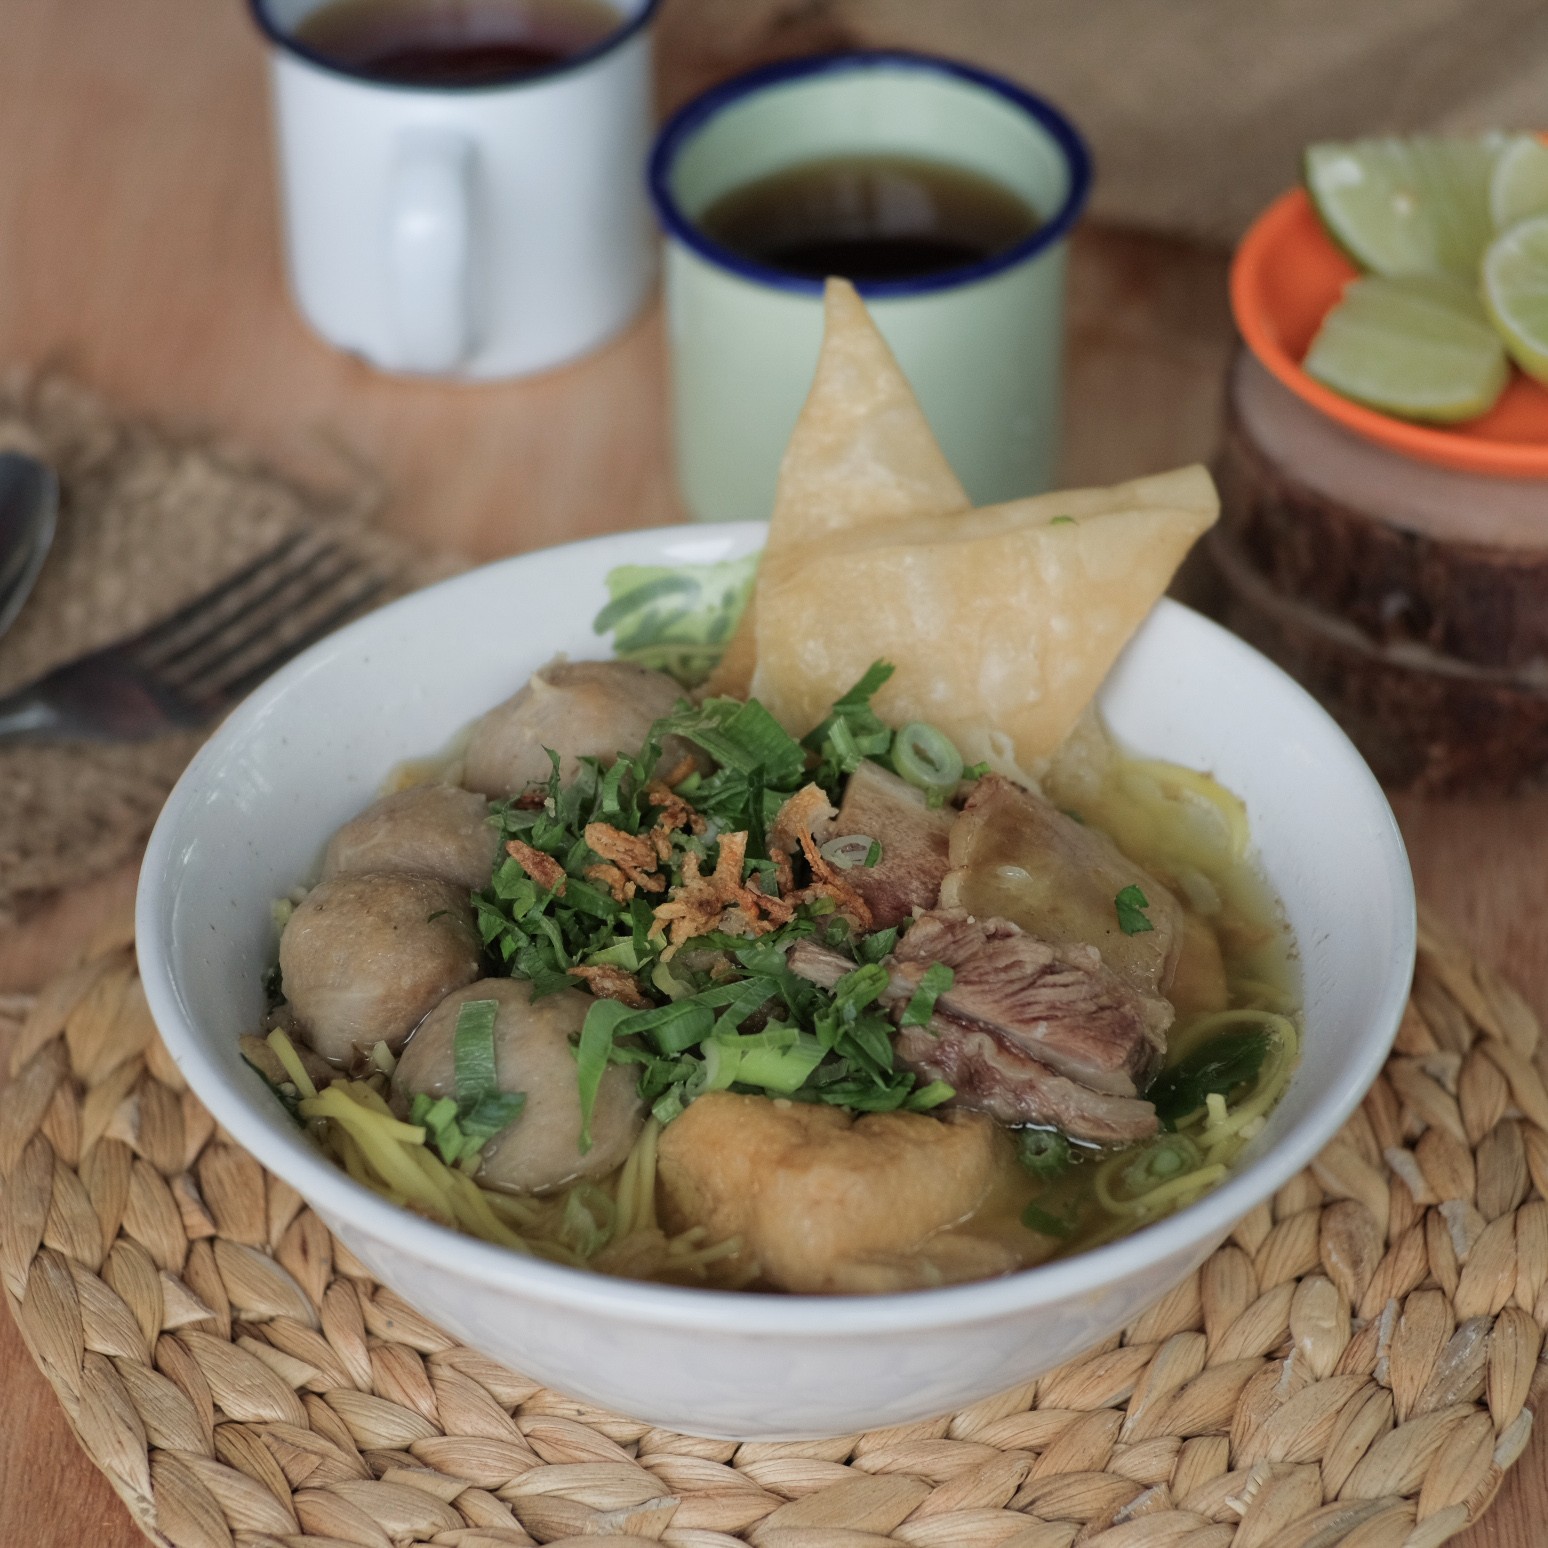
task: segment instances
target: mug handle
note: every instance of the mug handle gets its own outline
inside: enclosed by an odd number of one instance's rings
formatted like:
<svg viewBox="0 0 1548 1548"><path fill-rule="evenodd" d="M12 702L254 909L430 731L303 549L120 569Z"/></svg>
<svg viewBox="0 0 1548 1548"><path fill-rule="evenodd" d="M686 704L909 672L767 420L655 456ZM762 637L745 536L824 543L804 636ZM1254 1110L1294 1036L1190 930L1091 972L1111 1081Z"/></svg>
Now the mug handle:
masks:
<svg viewBox="0 0 1548 1548"><path fill-rule="evenodd" d="M406 131L400 138L390 186L387 233L389 305L399 367L412 372L449 371L463 362L471 349L469 278L472 241L471 194L474 147L466 137L451 130L421 127Z"/></svg>

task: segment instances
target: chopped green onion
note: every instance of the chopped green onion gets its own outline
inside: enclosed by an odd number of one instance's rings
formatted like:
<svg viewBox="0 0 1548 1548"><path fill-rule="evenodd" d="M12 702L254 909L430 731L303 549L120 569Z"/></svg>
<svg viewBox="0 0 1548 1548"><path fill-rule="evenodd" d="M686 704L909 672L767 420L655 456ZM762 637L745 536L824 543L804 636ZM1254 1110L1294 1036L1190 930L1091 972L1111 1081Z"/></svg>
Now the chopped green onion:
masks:
<svg viewBox="0 0 1548 1548"><path fill-rule="evenodd" d="M879 860L881 851L878 842L866 835L844 835L829 840L821 846L819 852L824 859L840 871L866 867L876 863L870 857L873 851Z"/></svg>
<svg viewBox="0 0 1548 1548"><path fill-rule="evenodd" d="M298 1126L304 1129L305 1125L299 1111L299 1097L294 1084L288 1081L278 1083L245 1052L242 1055L244 1061L260 1078Z"/></svg>
<svg viewBox="0 0 1548 1548"><path fill-rule="evenodd" d="M1265 1028L1260 1030L1224 1032L1209 1040L1157 1076L1146 1092L1164 1126L1170 1129L1202 1107L1211 1093L1228 1099L1235 1090L1257 1076L1272 1043L1272 1034Z"/></svg>
<svg viewBox="0 0 1548 1548"><path fill-rule="evenodd" d="M605 577L610 599L592 624L598 634L614 630L617 655L667 672L690 685L703 679L718 659L742 611L752 585L758 554L732 560L674 568L628 565L615 568Z"/></svg>
<svg viewBox="0 0 1548 1548"><path fill-rule="evenodd" d="M698 999L686 999L650 1010L635 1012L621 1020L615 1032L616 1037L647 1035L661 1054L679 1053L700 1043L711 1031L715 1020L712 1010Z"/></svg>
<svg viewBox="0 0 1548 1548"><path fill-rule="evenodd" d="M456 1095L458 1103L475 1103L487 1091L498 1089L494 1042L494 1032L499 1006L495 999L465 1001L459 1008L453 1039Z"/></svg>
<svg viewBox="0 0 1548 1548"><path fill-rule="evenodd" d="M741 1050L734 1078L737 1083L754 1086L782 1095L787 1095L799 1089L822 1061L825 1051L815 1037L804 1033L792 1046L782 1049L767 1047L746 1047Z"/></svg>
<svg viewBox="0 0 1548 1548"><path fill-rule="evenodd" d="M578 1080L581 1111L581 1123L578 1148L582 1155L589 1153L592 1143L590 1125L601 1080L608 1066L617 1027L633 1014L629 1008L614 1000L598 999L591 1006L584 1021L577 1050Z"/></svg>
<svg viewBox="0 0 1548 1548"><path fill-rule="evenodd" d="M582 1182L571 1189L566 1198L560 1222L560 1238L583 1259L589 1259L611 1239L617 1212L616 1203L602 1190L592 1183Z"/></svg>
<svg viewBox="0 0 1548 1548"><path fill-rule="evenodd" d="M726 1090L734 1082L740 1062L740 1051L719 1040L705 1042L700 1051L703 1063L703 1090Z"/></svg>
<svg viewBox="0 0 1548 1548"><path fill-rule="evenodd" d="M745 775L760 774L766 783L781 788L794 785L804 774L805 758L802 749L759 701L712 698L695 707L683 709L657 723L652 736L676 735L698 746L725 769Z"/></svg>
<svg viewBox="0 0 1548 1548"><path fill-rule="evenodd" d="M432 1098L428 1093L416 1093L411 1101L410 1121L427 1130L432 1145L448 1165L459 1165L471 1173L476 1170L476 1159L486 1142L517 1119L525 1107L526 1094L500 1091L496 1080L494 1030L499 1007L497 1000L467 1001L460 1007L453 1039L455 1095Z"/></svg>
<svg viewBox="0 0 1548 1548"><path fill-rule="evenodd" d="M652 1116L664 1127L680 1115L684 1110L686 1105L682 1087L674 1084L652 1105Z"/></svg>
<svg viewBox="0 0 1548 1548"><path fill-rule="evenodd" d="M860 938L856 943L856 953L860 962L866 964L877 963L891 953L897 942L899 931L898 926L892 926L885 929L872 932Z"/></svg>
<svg viewBox="0 0 1548 1548"><path fill-rule="evenodd" d="M908 782L923 790L944 790L954 787L962 776L964 763L954 744L939 729L922 722L913 722L903 727L895 736L891 751L892 762L898 774Z"/></svg>
<svg viewBox="0 0 1548 1548"><path fill-rule="evenodd" d="M894 676L895 668L891 663L878 660L872 664L856 683L834 702L833 713L850 714L868 710L870 699Z"/></svg>
<svg viewBox="0 0 1548 1548"><path fill-rule="evenodd" d="M1201 1165L1202 1157L1198 1148L1190 1138L1176 1134L1163 1134L1150 1142L1122 1165L1113 1188L1114 1197L1125 1202L1133 1200Z"/></svg>
<svg viewBox="0 0 1548 1548"><path fill-rule="evenodd" d="M938 998L949 990L954 982L954 971L948 966L938 962L931 965L922 976L899 1021L901 1027L926 1026L932 1018Z"/></svg>
<svg viewBox="0 0 1548 1548"><path fill-rule="evenodd" d="M629 972L637 972L642 965L637 943L631 939L625 938L617 941L611 945L588 955L585 961L590 965L607 965L619 967Z"/></svg>
<svg viewBox="0 0 1548 1548"><path fill-rule="evenodd" d="M692 984L677 976L673 971L669 963L658 961L651 973L651 985L660 993L675 1001L690 996L694 993Z"/></svg>
<svg viewBox="0 0 1548 1548"><path fill-rule="evenodd" d="M1027 1205L1021 1216L1021 1223L1027 1228L1040 1234L1060 1239L1068 1238L1073 1232L1073 1222L1054 1215L1033 1202Z"/></svg>
<svg viewBox="0 0 1548 1548"><path fill-rule="evenodd" d="M458 1103L450 1096L444 1096L431 1102L421 1118L416 1121L436 1132L443 1130L449 1124L455 1121L457 1117Z"/></svg>
<svg viewBox="0 0 1548 1548"><path fill-rule="evenodd" d="M458 1123L469 1143L470 1150L474 1152L520 1116L526 1104L526 1093L490 1092L481 1097L472 1110L459 1116Z"/></svg>
<svg viewBox="0 0 1548 1548"><path fill-rule="evenodd" d="M1155 927L1144 911L1150 906L1144 893L1138 885L1130 884L1119 891L1115 898L1115 909L1119 927L1124 934L1133 935L1152 931Z"/></svg>
<svg viewBox="0 0 1548 1548"><path fill-rule="evenodd" d="M1068 1169L1073 1158L1068 1137L1058 1130L1029 1128L1019 1131L1016 1137L1018 1159L1023 1168L1033 1176L1046 1179L1056 1177Z"/></svg>
<svg viewBox="0 0 1548 1548"><path fill-rule="evenodd" d="M815 775L817 783L830 790L840 776L854 772L867 757L883 757L893 741L892 731L882 723L870 705L870 699L890 678L894 670L890 664L878 661L834 704L829 715L803 739L803 746L817 753L821 761Z"/></svg>
<svg viewBox="0 0 1548 1548"><path fill-rule="evenodd" d="M923 1086L893 1060L896 1026L877 1002L889 979L880 962L896 944L897 930L857 933L830 896L804 900L790 919L756 940L709 930L689 949L662 962L668 942L656 925L651 897L618 898L583 877L593 857L584 837L588 825L599 821L633 837L652 832L660 804L650 791L668 739L683 739L708 755L680 787L706 825L700 833L675 829L658 872L670 889L682 885L686 857L713 866L718 836L745 831L749 835L741 882L773 897L775 881L766 836L783 803L809 782L836 798L845 769L869 757L889 761L894 735L869 705L891 668L878 663L836 705L822 728L799 744L758 704L714 697L696 706L683 701L653 725L640 749L609 762L583 757L573 778L560 782L556 757L541 805L493 802L490 817L502 837L519 839L558 862L568 876L564 895L539 887L514 860L502 860L473 902L479 933L490 958L512 976L529 982L534 998L574 986L568 970L579 963L629 972L655 1003L639 1011L610 1001L590 1008L574 1050L586 1145L600 1085L610 1063L630 1064L639 1099L662 1123L670 1120L707 1087L762 1090L862 1111L926 1110L954 1095L942 1081ZM659 574L632 576L633 610L616 609L605 619L633 644L664 623L685 594ZM480 1077L464 1063L456 1124L440 1131L463 1165L496 1119L513 1120L514 1105L486 1103L474 1119ZM787 966L789 947L803 937L854 956L856 969L830 991L800 979ZM872 835L857 835L858 842L834 852L853 868L884 860ZM927 788L926 800L948 800L950 786ZM747 1034L768 1016L786 1023Z"/></svg>

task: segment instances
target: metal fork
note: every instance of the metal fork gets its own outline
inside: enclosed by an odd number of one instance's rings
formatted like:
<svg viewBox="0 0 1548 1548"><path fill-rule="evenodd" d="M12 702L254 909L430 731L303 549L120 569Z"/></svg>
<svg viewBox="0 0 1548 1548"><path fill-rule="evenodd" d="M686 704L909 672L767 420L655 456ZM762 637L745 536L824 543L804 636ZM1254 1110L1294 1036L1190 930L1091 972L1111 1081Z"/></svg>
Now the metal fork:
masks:
<svg viewBox="0 0 1548 1548"><path fill-rule="evenodd" d="M185 607L135 636L70 662L0 701L0 741L70 738L109 741L139 741L174 730L201 727L221 715L281 664L367 606L387 586L384 578L369 571L364 561L331 541L297 532Z"/></svg>

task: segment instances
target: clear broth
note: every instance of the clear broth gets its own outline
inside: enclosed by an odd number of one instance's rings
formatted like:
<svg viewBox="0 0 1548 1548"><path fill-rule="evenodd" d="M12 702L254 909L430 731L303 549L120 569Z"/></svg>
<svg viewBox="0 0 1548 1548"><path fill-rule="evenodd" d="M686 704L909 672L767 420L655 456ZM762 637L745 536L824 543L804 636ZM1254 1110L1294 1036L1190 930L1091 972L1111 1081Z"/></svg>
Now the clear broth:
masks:
<svg viewBox="0 0 1548 1548"><path fill-rule="evenodd" d="M1093 718L1080 727L1041 782L1045 794L1072 815L1107 834L1122 851L1172 891L1193 927L1204 929L1218 946L1225 974L1226 1006L1188 1005L1175 984L1179 1012L1169 1034L1167 1064L1173 1064L1219 1028L1219 1008L1250 1019L1265 1014L1298 1032L1299 986L1293 942L1278 900L1248 854L1245 812L1230 794L1204 775L1120 752ZM526 1250L601 1272L667 1283L771 1291L733 1245L664 1236L656 1211L655 1124L652 1119L628 1160L608 1177L578 1183L544 1198L485 1195L502 1225L520 1234ZM1151 1207L1116 1209L1102 1199L1102 1179L1117 1173L1157 1141L1109 1150L1073 1145L1073 1165L1051 1181L1034 1178L1016 1160L1013 1131L1005 1131L998 1172L988 1195L972 1215L931 1240L960 1236L993 1241L1021 1268L1078 1253L1131 1233L1203 1196L1233 1169L1242 1146L1234 1142L1208 1155L1213 1175ZM388 783L394 789L447 773L449 753L401 766ZM1261 1101L1260 1127L1288 1081L1297 1039L1293 1035L1271 1100ZM1037 1219L1058 1221L1057 1234L1026 1223L1029 1206ZM930 1243L923 1243L920 1261L930 1262ZM1250 1088L1232 1106L1249 1105ZM1197 1121L1183 1129L1201 1135Z"/></svg>

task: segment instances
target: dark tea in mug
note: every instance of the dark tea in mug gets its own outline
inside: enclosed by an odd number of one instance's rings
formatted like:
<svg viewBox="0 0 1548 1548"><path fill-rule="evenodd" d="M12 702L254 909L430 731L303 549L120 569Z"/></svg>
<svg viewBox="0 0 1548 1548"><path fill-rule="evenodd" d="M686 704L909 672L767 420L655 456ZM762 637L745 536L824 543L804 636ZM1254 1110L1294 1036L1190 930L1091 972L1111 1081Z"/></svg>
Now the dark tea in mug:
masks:
<svg viewBox="0 0 1548 1548"><path fill-rule="evenodd" d="M603 0L328 0L294 28L296 41L344 69L385 82L420 87L462 87L491 85L560 64L599 45L621 25L623 17Z"/></svg>
<svg viewBox="0 0 1548 1548"><path fill-rule="evenodd" d="M858 283L917 279L979 263L1014 247L1038 230L1039 217L1025 200L988 177L948 163L898 155L853 155L801 163L734 188L710 203L696 222L708 237L740 256L791 275L818 279L838 275Z"/></svg>

